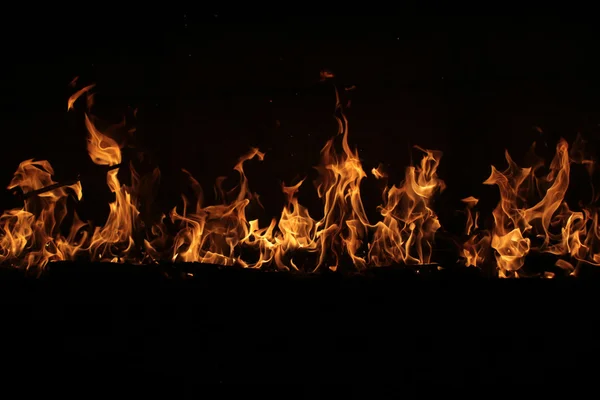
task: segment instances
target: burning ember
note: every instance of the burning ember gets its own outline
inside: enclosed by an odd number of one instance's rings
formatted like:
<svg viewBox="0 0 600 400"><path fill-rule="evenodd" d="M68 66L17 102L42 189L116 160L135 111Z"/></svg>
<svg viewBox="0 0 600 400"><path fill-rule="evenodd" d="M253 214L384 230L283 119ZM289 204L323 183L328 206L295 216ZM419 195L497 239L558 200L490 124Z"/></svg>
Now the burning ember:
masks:
<svg viewBox="0 0 600 400"><path fill-rule="evenodd" d="M23 207L5 211L0 218L0 262L6 265L39 271L52 262L85 258L90 260L120 263L196 262L253 268L310 271L325 269L336 270L346 258L357 270L390 265L419 265L431 263L437 233L441 226L433 206L436 195L445 189L445 183L436 175L443 153L423 148L420 163L407 167L403 183L385 187L377 221L368 219L361 197L361 182L365 179L387 180L387 175L381 167L373 169L370 176L364 171L357 152L350 147L348 124L338 96L334 114L339 126L338 133L322 147L318 178L314 183L323 208L322 218L314 218L298 199L299 190L311 190L305 180L281 187L287 201L279 217L261 227L257 219L248 220L246 212L249 205L260 205L258 194L252 193L244 168L247 164L262 161L266 154L253 147L234 167L240 180L234 190L224 191L222 179L217 180L218 204L205 205L201 186L189 173L189 186L196 196L182 196L182 204L150 223L140 215L160 180L159 169L140 176L131 164L132 185L123 185L117 176L122 163L121 144L98 129L91 113L94 84L78 90L68 101L68 111L84 95L87 99L88 112L84 117L88 133L87 149L92 162L106 169L106 183L114 196L106 223L101 227L82 221L68 205L86 195L79 181L59 183L53 181L54 170L48 161L25 160L19 166L7 188L22 195ZM484 184L498 186L500 201L493 212L493 226L482 227L483 218L477 210L478 198L464 198L467 219L463 238L455 238L457 259L463 266L494 271L500 277L531 276L524 267L527 256L532 253L555 255L557 269L536 274L551 278L558 270L575 276L583 265L600 265L600 229L598 222L597 195L588 206L582 204L572 211L565 201L572 164L585 164L591 176L596 165L583 154L583 140L578 138L570 150L566 141L560 140L547 172L543 160L536 158L531 166L521 169L506 152L508 167L503 173L494 167ZM332 73L324 72L321 79L328 79Z"/></svg>

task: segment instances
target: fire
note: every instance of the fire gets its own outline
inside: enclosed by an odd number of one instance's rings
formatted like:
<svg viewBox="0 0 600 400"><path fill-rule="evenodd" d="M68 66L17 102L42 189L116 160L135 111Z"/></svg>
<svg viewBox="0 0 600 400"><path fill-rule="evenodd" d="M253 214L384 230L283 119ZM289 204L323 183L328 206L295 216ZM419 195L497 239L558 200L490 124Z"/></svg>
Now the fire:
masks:
<svg viewBox="0 0 600 400"><path fill-rule="evenodd" d="M79 182L62 186L52 180L54 172L48 161L27 160L20 164L8 188L24 194L24 207L6 210L0 218L0 262L20 268L41 270L50 262L86 257L92 260L135 263L176 262L197 262L223 265L298 271L336 270L343 265L353 265L357 270L388 265L420 265L435 262L435 236L442 225L434 209L436 196L445 189L445 183L436 175L443 153L417 147L422 153L420 163L406 168L403 182L384 188L378 218L370 222L362 200L361 186L364 179L388 179L382 165L371 169L372 178L365 172L357 151L350 146L348 123L337 92L334 115L338 123L338 132L322 147L318 178L314 183L323 211L317 219L297 200L300 190L312 190L305 179L281 186L286 202L279 217L262 227L258 219L248 219L248 207L262 207L258 195L251 190L244 166L262 161L267 155L254 147L234 165L238 185L228 192L223 189L224 177L216 181L218 204L206 204L200 184L186 171L193 196L182 196L182 203L156 220L144 213L161 178L158 168L142 176L130 165L122 165L121 145L110 134L100 131L89 111L93 104L92 84L79 90L68 99L67 110L73 110L76 101L85 95L88 112L84 116L89 157L96 164L106 168L106 185L114 195L106 222L101 227L81 221L68 205L82 199L84 189ZM557 256L556 266L574 275L586 264L600 266L600 229L597 209L592 204L572 211L565 201L573 163L584 164L591 175L596 165L584 156L583 143L579 137L570 152L566 141L560 140L546 174L541 160L526 168L519 167L506 151L507 169L501 172L494 167L484 184L498 186L500 201L492 213L493 223L486 227L477 208L479 200L473 197L463 199L466 217L464 235L456 255L466 267L492 269L501 277L527 276L526 259L531 252L548 253ZM121 184L118 171L127 167L131 172L131 185ZM324 81L335 75L324 70L320 76ZM553 277L555 272L545 271L542 276ZM31 193L52 186L48 191Z"/></svg>
<svg viewBox="0 0 600 400"><path fill-rule="evenodd" d="M297 271L298 267L293 260L292 255L301 251L308 252L318 252L321 248L321 242L317 236L317 222L310 216L309 212L306 208L299 204L296 194L304 180L291 187L283 186L283 191L287 198L287 204L284 208L278 223L278 227L279 231L276 236L276 245L274 248L274 259L276 264L279 269L289 269L285 260L290 256L289 265Z"/></svg>
<svg viewBox="0 0 600 400"><path fill-rule="evenodd" d="M338 153L335 149L335 137L329 140L321 151L321 165L317 168L320 173L320 179L316 183L318 196L324 201L324 216L317 224L317 236L320 242L320 257L317 267L326 264L332 271L337 269L341 255L338 249L345 248L349 256L357 267L363 269L366 265L366 259L359 252L365 238L369 224L361 199L360 188L361 181L367 176L362 167L357 151L352 151L348 143L348 121L343 113L338 94L336 89L336 100L335 117L338 123L338 133L341 137L342 152ZM330 260L325 259L327 255L331 256ZM325 252L329 249L330 253Z"/></svg>
<svg viewBox="0 0 600 400"><path fill-rule="evenodd" d="M115 193L115 201L109 204L110 210L105 226L95 228L88 249L91 255L92 259L118 261L128 259L128 254L133 248L135 244L133 239L134 227L138 219L139 212L136 206L132 201L132 189L121 185L118 178L118 169L113 169L107 172L107 184L111 192ZM121 154L119 146L115 141L99 132L92 123L88 115L85 115L85 122L89 134L87 147L89 155L93 162L98 165L115 166L121 164Z"/></svg>
<svg viewBox="0 0 600 400"><path fill-rule="evenodd" d="M537 162L532 167L522 168L517 165L506 151L504 154L509 167L502 173L492 166L491 174L484 184L497 186L500 194L500 201L493 212L494 226L491 231L482 231L472 235L463 246L463 255L466 260L466 265L480 266L485 260L485 255L490 246L495 252L497 270L500 277L518 277L523 275L522 269L527 255L531 252L550 253L559 256L571 256L579 266L586 263L599 266L597 208L590 206L578 212L571 211L564 200L569 185L571 164L576 162L582 164L593 165L592 161L573 157L565 140L561 139L557 144L554 158L550 164L548 173L538 178L538 172L542 170L543 162ZM473 219L470 209L476 202L472 197L464 200L468 205L467 236L477 227L477 216ZM576 267L564 259L559 259L555 265L576 274ZM530 152L534 154L535 144ZM579 149L576 142L574 150ZM547 273L548 278L555 275Z"/></svg>
<svg viewBox="0 0 600 400"><path fill-rule="evenodd" d="M431 262L432 248L435 233L441 226L436 214L430 207L433 197L436 192L444 190L446 184L436 176L442 152L419 149L424 152L424 156L419 167L409 167L406 171L404 184L400 187L394 186L386 190L384 194L385 203L381 207L381 214L384 219L376 224L374 238L369 253L369 257L373 264L379 266L393 263L410 264L425 264Z"/></svg>
<svg viewBox="0 0 600 400"><path fill-rule="evenodd" d="M190 176L190 180L198 196L194 212L188 213L189 201L184 198L184 211L180 216L175 209L171 215L172 222L181 222L182 228L176 235L172 261L199 262L226 265L240 264L244 266L249 265L237 256L238 249L247 239L255 228L256 223L247 221L245 210L249 203L255 199L248 186L248 181L243 168L244 163L256 158L262 160L265 154L256 149L252 149L248 154L241 158L235 168L240 177L240 182L237 188L237 194L231 203L226 201L227 194L221 189L222 178L217 185L224 203L220 205L203 206L200 186L196 180Z"/></svg>
<svg viewBox="0 0 600 400"><path fill-rule="evenodd" d="M67 110L69 110L73 109L73 106L77 99L88 92L95 87L95 84L91 84L81 89L75 93L68 99ZM74 86L79 78L75 78L71 83L72 86ZM88 105L92 98L93 98L91 94L88 97Z"/></svg>
<svg viewBox="0 0 600 400"><path fill-rule="evenodd" d="M58 229L67 213L67 197L72 196L78 199L82 199L82 186L78 183L72 185L56 189L25 200L23 208L6 211L0 218L0 262L7 262L13 265L26 268L43 268L48 262L72 259L82 246L85 238L78 235L80 229L83 225L76 215L72 224L69 235L65 238ZM55 184L51 177L54 173L52 166L46 161L36 161L32 160L22 161L7 189L18 189L24 193L40 189Z"/></svg>

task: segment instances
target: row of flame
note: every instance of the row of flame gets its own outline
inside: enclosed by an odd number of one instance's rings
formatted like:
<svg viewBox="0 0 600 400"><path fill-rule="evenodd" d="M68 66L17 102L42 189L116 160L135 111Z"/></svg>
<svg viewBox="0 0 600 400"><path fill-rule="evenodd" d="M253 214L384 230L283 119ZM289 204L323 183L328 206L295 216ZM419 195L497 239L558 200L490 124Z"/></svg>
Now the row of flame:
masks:
<svg viewBox="0 0 600 400"><path fill-rule="evenodd" d="M402 185L387 187L384 192L384 202L380 207L381 220L373 224L367 218L361 198L360 187L362 179L367 177L357 154L348 144L348 124L337 97L335 116L339 124L342 151L336 151L333 136L321 150L322 163L318 168L317 192L323 203L323 218L316 220L311 217L306 207L298 203L297 193L303 182L282 187L288 201L278 220L273 219L268 226L260 227L257 220L246 220L246 206L259 199L249 189L243 165L254 158L263 159L264 154L255 148L240 159L235 168L241 178L233 200L214 205L203 206L200 185L190 176L191 184L197 196L195 205L184 196L183 212L174 210L149 227L140 221L138 209L144 200L142 188L158 181L160 174L157 168L150 176L140 177L132 168L132 185L120 185L117 168L107 172L107 186L115 194L106 223L95 227L83 222L75 215L68 235L61 234L59 229L67 213L67 198L74 195L80 200L83 195L80 183L54 190L26 200L23 208L8 210L0 218L0 262L22 268L43 268L49 262L74 259L84 254L95 260L118 262L148 263L163 260L234 265L256 268L272 265L282 270L305 269L297 260L312 255L312 267L336 269L342 257L349 257L358 269L394 264L426 264L431 262L435 234L441 225L431 206L434 195L446 186L436 175L442 152L426 150L419 165L407 167ZM472 197L464 199L467 212L466 241L460 245L460 257L466 266L480 267L494 261L499 277L518 277L526 256L532 251L549 253L561 256L556 265L575 275L581 263L600 265L600 232L597 209L590 206L579 211L571 211L564 200L569 183L571 163L584 163L593 171L593 163L583 158L578 151L569 151L567 142L560 140L546 177L538 178L535 173L542 163L529 168L519 168L506 152L509 168L503 172L494 169L484 184L499 186L501 200L493 213L494 227L490 230L478 229L479 213L472 210L479 200ZM25 193L52 185L53 170L48 161L27 160L20 164L8 188L18 187ZM95 164L109 166L121 164L121 151L116 141L100 132L86 113L85 121L88 132L88 153ZM78 98L86 94L89 108L92 104L91 85L78 91L68 101L69 111ZM535 190L542 199L530 208L523 205L524 193ZM385 178L384 172L379 168L370 171L377 179ZM175 233L166 226L177 226Z"/></svg>

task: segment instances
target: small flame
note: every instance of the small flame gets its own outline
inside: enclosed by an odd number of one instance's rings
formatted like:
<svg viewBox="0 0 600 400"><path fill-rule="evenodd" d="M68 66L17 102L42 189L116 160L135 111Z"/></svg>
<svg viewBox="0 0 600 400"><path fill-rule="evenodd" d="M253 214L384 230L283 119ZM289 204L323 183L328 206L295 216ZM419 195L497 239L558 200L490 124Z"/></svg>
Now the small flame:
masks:
<svg viewBox="0 0 600 400"><path fill-rule="evenodd" d="M378 179L382 179L387 177L387 175L383 170L383 166L382 164L378 164L380 165L376 168L373 168L371 171L372 175L376 178Z"/></svg>
<svg viewBox="0 0 600 400"><path fill-rule="evenodd" d="M88 92L95 87L95 84L91 84L81 89L72 95L68 100L68 105L67 110L72 110L74 104L77 100L79 98L84 94ZM89 101L91 100L88 100L88 108L90 104ZM77 79L77 78L73 81L74 83Z"/></svg>
<svg viewBox="0 0 600 400"><path fill-rule="evenodd" d="M477 198L471 196L463 199L462 202L466 204L466 208L467 220L465 228L465 234L468 238L462 247L462 256L465 260L465 266L481 267L488 257L487 253L491 243L491 237L488 231L479 231L479 212L477 211L473 212L473 208L477 205L479 201Z"/></svg>

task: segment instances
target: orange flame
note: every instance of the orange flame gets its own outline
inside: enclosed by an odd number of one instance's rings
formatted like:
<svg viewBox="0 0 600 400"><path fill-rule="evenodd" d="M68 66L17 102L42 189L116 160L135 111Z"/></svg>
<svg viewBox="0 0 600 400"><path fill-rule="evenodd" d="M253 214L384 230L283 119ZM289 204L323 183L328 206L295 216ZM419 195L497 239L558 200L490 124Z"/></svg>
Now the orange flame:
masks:
<svg viewBox="0 0 600 400"><path fill-rule="evenodd" d="M60 225L67 213L66 202L70 194L74 194L77 199L83 198L81 184L77 183L72 185L56 189L25 200L24 208L8 210L0 218L0 262L7 262L19 267L32 268L42 268L50 261L68 260L72 259L83 243L85 238L78 235L83 225L75 215L68 238L63 237L59 230ZM16 171L8 189L19 188L25 193L56 184L51 178L54 172L49 162L28 160L21 163Z"/></svg>
<svg viewBox="0 0 600 400"><path fill-rule="evenodd" d="M487 258L487 253L491 243L491 237L488 231L478 231L479 212L477 211L473 214L473 208L478 204L479 200L471 196L461 200L466 204L467 223L466 221L465 234L469 237L464 244L463 242L462 256L465 260L465 266L481 267Z"/></svg>
<svg viewBox="0 0 600 400"><path fill-rule="evenodd" d="M248 154L241 158L234 169L240 174L240 183L237 188L238 192L236 197L232 202L219 205L203 207L201 195L198 197L194 213L188 213L189 201L184 198L184 208L182 216L173 210L171 216L172 222L183 222L183 228L176 234L172 261L199 262L226 265L238 264L248 266L236 253L239 247L250 235L256 228L256 223L248 222L246 218L245 210L248 205L255 197L249 190L248 181L243 168L244 163L256 157L261 161L265 155L257 149L252 149ZM201 188L197 181L189 176L196 193L201 194ZM221 179L218 184L220 193L225 197L220 185Z"/></svg>
<svg viewBox="0 0 600 400"><path fill-rule="evenodd" d="M132 203L131 189L121 185L117 176L119 169L114 169L107 172L107 184L109 188L115 195L115 201L109 204L109 215L105 225L101 227L96 227L93 234L88 248L93 259L117 261L127 259L127 255L135 245L133 238L134 227L139 214L136 205ZM114 140L104 135L97 130L87 115L85 115L85 121L88 132L88 152L93 162L99 165L113 166L121 163L121 154L119 146Z"/></svg>
<svg viewBox="0 0 600 400"><path fill-rule="evenodd" d="M425 153L419 167L411 167L407 168L403 185L399 187L395 186L387 189L384 194L385 202L381 207L381 215L385 218L375 226L376 229L369 253L370 259L374 265L384 265L393 263L418 264L431 263L432 246L435 233L441 226L436 215L430 207L433 195L437 192L445 189L445 183L437 177L437 170L442 153L437 151L426 150L418 148Z"/></svg>
<svg viewBox="0 0 600 400"><path fill-rule="evenodd" d="M491 175L483 184L499 186L500 201L493 213L494 227L491 233L484 231L472 235L463 246L463 255L467 266L480 266L485 259L484 255L490 245L495 251L498 273L499 277L519 277L527 255L531 252L549 253L561 256L570 256L577 261L595 265L599 265L598 249L597 210L593 208L584 209L583 212L572 212L564 201L570 179L570 166L573 161L587 165L590 172L591 160L582 159L580 137L575 143L576 157L569 156L569 147L566 141L561 138L556 147L556 153L545 176L537 177L536 173L544 164L539 162L529 168L520 168L505 151L505 157L508 163L508 169L500 173L493 165ZM472 201L471 197L465 200L468 205L467 235L472 233L471 227L476 228L477 215L474 220L470 211ZM574 273L575 267L566 260L558 260L556 266ZM527 206L528 198L538 194L543 197L532 206ZM554 277L553 273L546 272L545 277Z"/></svg>
<svg viewBox="0 0 600 400"><path fill-rule="evenodd" d="M68 103L67 110L69 110L73 109L73 105L77 100L79 98L84 94L88 92L95 87L95 84L91 84L81 89L75 93L68 99ZM91 105L91 100L88 100L88 105ZM74 85L76 81L77 77L72 83Z"/></svg>

